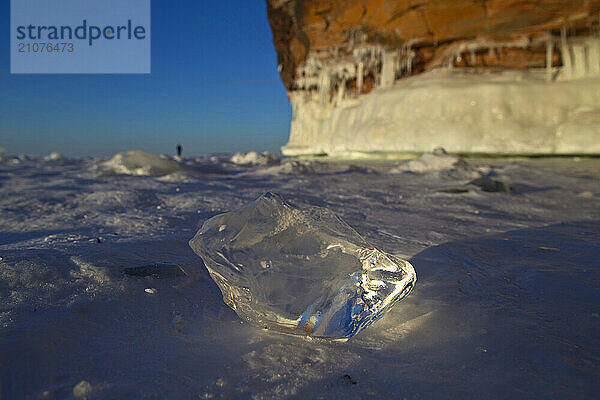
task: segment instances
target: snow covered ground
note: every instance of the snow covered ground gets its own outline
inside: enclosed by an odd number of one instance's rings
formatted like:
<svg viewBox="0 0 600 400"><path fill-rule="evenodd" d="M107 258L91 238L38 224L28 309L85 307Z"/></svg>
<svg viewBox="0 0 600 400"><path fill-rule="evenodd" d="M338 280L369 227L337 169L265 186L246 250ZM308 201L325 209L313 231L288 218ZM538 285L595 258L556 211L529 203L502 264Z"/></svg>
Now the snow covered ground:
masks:
<svg viewBox="0 0 600 400"><path fill-rule="evenodd" d="M0 399L273 398L399 398L416 399L597 398L600 385L600 160L567 158L539 159L457 159L439 152L416 161L323 161L275 160L253 163L250 156L241 165L220 157L177 160L139 153L124 153L109 160L65 158L55 155L40 159L6 157L0 164ZM238 207L270 190L301 206L316 205L329 207L377 247L410 260L419 275L415 290L380 321L345 343L273 333L244 323L222 301L219 290L187 243L204 219Z"/></svg>

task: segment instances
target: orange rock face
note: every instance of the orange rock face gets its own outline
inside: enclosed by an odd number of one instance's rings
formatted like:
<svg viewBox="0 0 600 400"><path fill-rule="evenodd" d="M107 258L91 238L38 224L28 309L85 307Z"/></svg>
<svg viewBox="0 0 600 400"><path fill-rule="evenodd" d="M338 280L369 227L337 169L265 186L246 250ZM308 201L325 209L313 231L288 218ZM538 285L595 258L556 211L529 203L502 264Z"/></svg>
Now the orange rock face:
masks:
<svg viewBox="0 0 600 400"><path fill-rule="evenodd" d="M378 45L389 50L409 47L414 53L410 73L415 74L450 62L457 67L480 67L484 66L510 68L543 67L546 61L544 36L560 36L561 30L571 35L589 35L599 32L600 12L600 0L267 0L267 9L277 53L281 78L288 89L294 89L294 81L298 76L298 67L304 65L310 54L318 54L336 58L351 50L359 43ZM468 43L486 40L494 46L468 47ZM526 38L527 44L511 45L521 38ZM560 55L553 54L553 63L560 64ZM465 55L460 52L467 48Z"/></svg>

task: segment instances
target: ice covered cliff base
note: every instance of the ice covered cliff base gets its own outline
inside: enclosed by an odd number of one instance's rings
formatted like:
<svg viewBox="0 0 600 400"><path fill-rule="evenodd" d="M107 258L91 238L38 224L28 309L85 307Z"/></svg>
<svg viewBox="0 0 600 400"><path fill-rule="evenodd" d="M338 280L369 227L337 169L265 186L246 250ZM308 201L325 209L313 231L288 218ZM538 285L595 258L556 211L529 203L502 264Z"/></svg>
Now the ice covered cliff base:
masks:
<svg viewBox="0 0 600 400"><path fill-rule="evenodd" d="M319 207L301 209L283 200L278 194L266 193L253 202L237 210L216 216L207 221L190 242L192 249L201 256L211 276L221 290L225 302L241 317L262 327L298 334L345 339L349 338L379 319L398 301L409 294L416 280L416 274L410 263L379 251L368 243L354 230L328 209Z"/></svg>
<svg viewBox="0 0 600 400"><path fill-rule="evenodd" d="M379 87L367 94L325 103L319 95L308 91L290 91L289 95L294 111L289 142L281 151L287 155L316 154L343 155L355 152L426 152L440 145L450 152L522 154L600 154L600 78L593 77L571 80L548 81L545 73L530 71L483 72L474 70L439 69L401 80L389 87Z"/></svg>

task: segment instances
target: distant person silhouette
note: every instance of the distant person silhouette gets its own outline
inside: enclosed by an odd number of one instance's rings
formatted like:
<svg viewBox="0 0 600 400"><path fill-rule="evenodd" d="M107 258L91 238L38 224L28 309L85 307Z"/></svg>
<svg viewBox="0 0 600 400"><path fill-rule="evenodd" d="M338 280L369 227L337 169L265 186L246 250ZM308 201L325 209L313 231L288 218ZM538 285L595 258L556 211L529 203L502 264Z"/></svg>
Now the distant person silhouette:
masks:
<svg viewBox="0 0 600 400"><path fill-rule="evenodd" d="M177 150L177 154L180 158L181 157L182 151L182 145L180 144L178 144L176 148Z"/></svg>

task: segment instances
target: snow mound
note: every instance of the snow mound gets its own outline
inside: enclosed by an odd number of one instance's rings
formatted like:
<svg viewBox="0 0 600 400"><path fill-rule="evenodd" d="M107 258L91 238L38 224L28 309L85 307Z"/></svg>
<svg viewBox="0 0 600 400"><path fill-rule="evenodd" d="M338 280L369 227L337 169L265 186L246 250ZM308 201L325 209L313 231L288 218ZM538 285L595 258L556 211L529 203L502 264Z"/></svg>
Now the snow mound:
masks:
<svg viewBox="0 0 600 400"><path fill-rule="evenodd" d="M55 161L64 160L65 158L64 156L57 152L51 152L51 153L44 157L43 160L46 161Z"/></svg>
<svg viewBox="0 0 600 400"><path fill-rule="evenodd" d="M255 151L251 151L245 154L240 152L235 154L231 157L230 162L240 165L266 165L275 164L280 161L280 157L267 151L263 152L262 154Z"/></svg>
<svg viewBox="0 0 600 400"><path fill-rule="evenodd" d="M174 160L165 156L160 156L137 150L130 151L118 153L109 160L100 163L100 167L107 173L134 175L167 175L181 169L181 166Z"/></svg>
<svg viewBox="0 0 600 400"><path fill-rule="evenodd" d="M461 158L457 156L447 154L443 148L439 148L430 153L423 154L419 159L411 160L389 171L392 173L411 172L416 172L420 173L438 171L449 169L451 169L459 165L463 162Z"/></svg>

